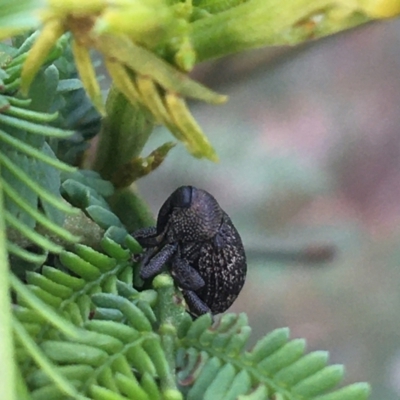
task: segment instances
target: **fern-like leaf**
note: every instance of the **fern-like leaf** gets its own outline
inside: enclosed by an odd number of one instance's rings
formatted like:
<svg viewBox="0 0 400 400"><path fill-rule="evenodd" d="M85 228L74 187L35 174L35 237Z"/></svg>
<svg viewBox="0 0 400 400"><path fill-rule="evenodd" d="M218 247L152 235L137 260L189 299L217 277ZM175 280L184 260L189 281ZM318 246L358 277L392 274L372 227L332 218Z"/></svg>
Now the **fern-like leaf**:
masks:
<svg viewBox="0 0 400 400"><path fill-rule="evenodd" d="M337 399L356 400L367 399L369 392L369 385L362 383L354 384L335 391L331 391L343 378L343 367L339 365L327 366L328 357L326 352L315 352L305 355L305 341L301 339L289 340L289 330L285 328L273 331L258 342L250 352L245 349L251 332L245 314L225 314L217 324L212 326L210 317L206 315L199 318L187 329L180 332L180 348L178 352L178 381L188 400L205 399L259 399L280 398L290 400L316 399L320 400Z"/></svg>
<svg viewBox="0 0 400 400"><path fill-rule="evenodd" d="M57 113L48 111L56 92L59 81L58 69L53 65L46 66L37 77L30 94L30 99L20 99L16 91L19 87L21 69L31 38L21 45L19 50L6 46L2 47L3 53L0 76L2 81L0 89L0 151L1 183L5 194L4 213L7 226L9 253L35 265L41 265L49 252L58 253L63 249L56 241L73 242L79 239L62 227L66 215L77 212L60 197L60 171L73 171L74 168L57 160L46 138L60 139L70 136L73 132L53 127L48 124L57 118ZM47 64L60 54L61 46L47 57Z"/></svg>
<svg viewBox="0 0 400 400"><path fill-rule="evenodd" d="M71 274L49 266L43 267L43 273L30 272L27 277L30 290L43 302L79 329L79 336L64 335L20 294L16 285L17 301L15 315L18 319L19 341L17 352L21 357L20 368L34 399L45 398L68 399L72 389L63 383L70 382L76 392L73 396L89 396L95 399L101 399L105 396L119 394L121 399L141 398L145 399L164 398L180 398L180 393L171 384L169 368L159 335L154 332L157 320L153 308L156 303L157 293L153 290L138 291L131 286L133 276L129 252L107 236L103 240L105 254L82 245L76 245L74 252L64 252L59 256L63 265ZM37 346L36 350L32 346L32 338Z"/></svg>

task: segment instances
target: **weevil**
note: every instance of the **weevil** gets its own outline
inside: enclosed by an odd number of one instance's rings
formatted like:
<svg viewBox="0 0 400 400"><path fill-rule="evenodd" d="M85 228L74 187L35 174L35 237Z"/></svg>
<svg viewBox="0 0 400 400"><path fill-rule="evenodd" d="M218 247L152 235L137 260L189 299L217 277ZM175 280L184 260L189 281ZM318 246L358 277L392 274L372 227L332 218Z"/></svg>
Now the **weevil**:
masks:
<svg viewBox="0 0 400 400"><path fill-rule="evenodd" d="M140 263L140 275L143 280L149 279L160 273L164 265L167 265L176 284L181 291L191 314L196 317L206 313L217 314L223 312L229 308L237 297L244 284L247 270L246 257L241 238L228 215L223 211L214 197L204 190L189 186L182 186L175 190L163 204L158 215L156 226L142 229L132 233L135 238L144 249Z"/></svg>

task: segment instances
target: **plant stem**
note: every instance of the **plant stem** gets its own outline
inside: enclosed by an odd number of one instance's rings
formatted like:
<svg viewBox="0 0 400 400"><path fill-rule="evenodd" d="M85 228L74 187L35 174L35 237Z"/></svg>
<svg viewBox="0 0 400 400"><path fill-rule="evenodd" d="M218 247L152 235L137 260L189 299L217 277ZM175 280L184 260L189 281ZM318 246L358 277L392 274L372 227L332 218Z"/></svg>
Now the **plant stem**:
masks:
<svg viewBox="0 0 400 400"><path fill-rule="evenodd" d="M12 328L11 305L9 282L9 270L8 255L6 249L6 230L4 218L4 214L0 213L0 311L0 352L2 359L0 366L0 385L2 394L2 398L9 400L17 400L15 391L16 385L16 381L14 364ZM3 200L3 192L0 179L0 210L4 209Z"/></svg>
<svg viewBox="0 0 400 400"><path fill-rule="evenodd" d="M278 0L250 0L241 4L207 18L200 19L191 24L190 39L196 53L198 62L268 45L292 45L338 32L368 21L367 17L362 11L364 10L330 0L293 0L286 2Z"/></svg>
<svg viewBox="0 0 400 400"><path fill-rule="evenodd" d="M109 93L106 104L107 116L103 121L94 163L93 164L93 169L99 172L104 179L112 181L112 176L119 167L139 155L153 130L154 125L152 117L144 108L140 107L134 108L123 95L116 89L112 87Z"/></svg>

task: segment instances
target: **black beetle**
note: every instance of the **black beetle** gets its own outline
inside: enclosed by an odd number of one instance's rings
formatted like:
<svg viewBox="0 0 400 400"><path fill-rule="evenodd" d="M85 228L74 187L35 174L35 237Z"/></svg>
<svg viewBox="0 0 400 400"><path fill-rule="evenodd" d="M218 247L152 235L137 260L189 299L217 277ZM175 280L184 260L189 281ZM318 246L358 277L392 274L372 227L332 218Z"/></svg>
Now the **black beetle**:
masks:
<svg viewBox="0 0 400 400"><path fill-rule="evenodd" d="M230 218L221 208L213 196L206 191L190 186L182 186L174 191L162 206L159 212L156 227L144 228L133 233L134 237L145 250L140 263L140 275L142 279L148 279L160 273L165 263L168 265L175 282L182 292L191 314L196 317L205 313L218 314L229 308L236 298L244 285L247 269L245 251L240 237Z"/></svg>

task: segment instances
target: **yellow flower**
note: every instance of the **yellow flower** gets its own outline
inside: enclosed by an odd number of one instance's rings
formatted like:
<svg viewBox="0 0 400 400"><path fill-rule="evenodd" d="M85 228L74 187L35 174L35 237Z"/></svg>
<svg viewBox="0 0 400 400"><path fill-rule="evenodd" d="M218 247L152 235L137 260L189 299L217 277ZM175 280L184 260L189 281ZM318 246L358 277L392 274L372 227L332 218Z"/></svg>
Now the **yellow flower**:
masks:
<svg viewBox="0 0 400 400"><path fill-rule="evenodd" d="M100 88L89 54L90 48L98 51L105 57L105 64L118 90L134 105L140 104L148 109L153 115L156 121L163 124L170 129L174 136L183 142L190 153L197 157L205 157L215 161L217 157L215 151L187 108L184 97L189 97L217 104L225 101L226 97L213 92L189 78L185 73L156 55L152 51L168 40L183 44L176 52L176 63L187 71L194 65L195 55L185 33L185 16L177 15L175 10L162 0L115 0L111 3L104 0L48 0L48 8L40 13L43 23L42 31L30 51L22 70L21 79L21 90L26 94L35 75L60 37L66 32L71 32L73 39L72 48L78 71L84 87L96 108L104 115L105 110Z"/></svg>

